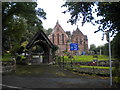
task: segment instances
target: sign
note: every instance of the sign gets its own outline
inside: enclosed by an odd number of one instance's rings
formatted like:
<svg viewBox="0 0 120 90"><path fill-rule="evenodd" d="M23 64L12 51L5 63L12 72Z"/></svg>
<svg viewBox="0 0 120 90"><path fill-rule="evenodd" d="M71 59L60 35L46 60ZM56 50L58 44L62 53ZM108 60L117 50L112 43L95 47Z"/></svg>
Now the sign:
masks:
<svg viewBox="0 0 120 90"><path fill-rule="evenodd" d="M70 49L71 51L75 51L78 50L78 44L76 43L71 43L70 45Z"/></svg>

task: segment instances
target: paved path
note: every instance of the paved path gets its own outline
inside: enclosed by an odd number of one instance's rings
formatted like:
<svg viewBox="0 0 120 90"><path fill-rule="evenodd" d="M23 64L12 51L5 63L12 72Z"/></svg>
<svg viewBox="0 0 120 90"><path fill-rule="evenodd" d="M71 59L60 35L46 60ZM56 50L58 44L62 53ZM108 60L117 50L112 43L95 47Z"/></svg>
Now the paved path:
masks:
<svg viewBox="0 0 120 90"><path fill-rule="evenodd" d="M64 70L62 69L57 66L53 65L40 65L38 66L19 66L16 72L14 73L5 74L2 76L3 80L3 89L7 88L11 88L26 89L43 88L108 88L109 86L109 80L107 79L102 79L99 77L94 77L71 72L72 71Z"/></svg>

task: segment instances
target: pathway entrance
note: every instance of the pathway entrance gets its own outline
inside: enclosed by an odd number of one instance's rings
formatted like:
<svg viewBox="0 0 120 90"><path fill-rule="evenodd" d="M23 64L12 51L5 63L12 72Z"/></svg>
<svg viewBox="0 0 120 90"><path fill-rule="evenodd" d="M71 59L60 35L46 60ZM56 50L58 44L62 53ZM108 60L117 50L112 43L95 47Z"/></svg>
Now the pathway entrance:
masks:
<svg viewBox="0 0 120 90"><path fill-rule="evenodd" d="M5 74L2 76L3 80L2 82L3 84L3 89L8 88L28 89L39 88L108 88L109 86L109 80L106 78L94 77L71 72L71 71L64 70L55 65L34 65L30 66L17 66L17 71L15 72Z"/></svg>

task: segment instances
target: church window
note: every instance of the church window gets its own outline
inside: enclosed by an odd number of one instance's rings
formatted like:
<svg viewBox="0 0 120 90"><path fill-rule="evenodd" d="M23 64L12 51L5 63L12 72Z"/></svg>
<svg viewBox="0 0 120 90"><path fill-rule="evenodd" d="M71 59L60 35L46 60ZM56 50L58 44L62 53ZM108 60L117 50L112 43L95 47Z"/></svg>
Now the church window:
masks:
<svg viewBox="0 0 120 90"><path fill-rule="evenodd" d="M82 46L82 40L80 38L80 43Z"/></svg>
<svg viewBox="0 0 120 90"><path fill-rule="evenodd" d="M59 34L57 34L57 41L59 45Z"/></svg>
<svg viewBox="0 0 120 90"><path fill-rule="evenodd" d="M57 28L57 31L59 31L59 28Z"/></svg>
<svg viewBox="0 0 120 90"><path fill-rule="evenodd" d="M76 43L78 43L78 38L76 38Z"/></svg>
<svg viewBox="0 0 120 90"><path fill-rule="evenodd" d="M52 41L54 44L54 33L52 36Z"/></svg>
<svg viewBox="0 0 120 90"><path fill-rule="evenodd" d="M62 44L64 44L64 34L62 34Z"/></svg>

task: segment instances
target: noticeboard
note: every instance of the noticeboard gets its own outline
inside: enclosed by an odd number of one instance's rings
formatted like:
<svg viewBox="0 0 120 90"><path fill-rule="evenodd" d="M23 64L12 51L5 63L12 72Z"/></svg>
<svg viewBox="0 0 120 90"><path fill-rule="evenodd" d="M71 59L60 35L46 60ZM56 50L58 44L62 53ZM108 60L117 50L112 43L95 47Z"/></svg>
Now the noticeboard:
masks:
<svg viewBox="0 0 120 90"><path fill-rule="evenodd" d="M78 44L76 43L71 43L70 46L70 51L74 51L78 50Z"/></svg>

